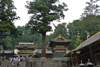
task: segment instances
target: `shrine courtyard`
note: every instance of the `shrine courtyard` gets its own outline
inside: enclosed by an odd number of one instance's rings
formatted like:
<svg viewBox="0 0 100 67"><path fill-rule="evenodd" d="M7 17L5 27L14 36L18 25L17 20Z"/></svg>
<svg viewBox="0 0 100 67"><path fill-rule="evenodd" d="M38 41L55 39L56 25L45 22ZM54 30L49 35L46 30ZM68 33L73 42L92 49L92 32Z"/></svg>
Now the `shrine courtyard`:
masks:
<svg viewBox="0 0 100 67"><path fill-rule="evenodd" d="M100 55L100 32L97 33L86 40L79 45L76 49L72 50L68 50L68 45L73 41L69 40L68 40L63 37L59 34L58 36L53 39L50 40L49 47L53 48L50 51L46 50L46 57L41 57L41 49L36 49L36 46L35 48L34 43L32 43L18 42L20 43L16 46L14 47L17 49L13 50L4 50L2 51L1 49L1 59L3 59L2 64L1 62L1 67L7 67L5 66L14 67L18 67L17 64L17 62L15 62L15 65L12 65L12 63L8 61L9 57L20 57L20 58L24 57L25 59L25 61L21 61L21 65L20 63L19 67L87 67L85 66L90 67L100 67L100 57L99 59Z"/></svg>

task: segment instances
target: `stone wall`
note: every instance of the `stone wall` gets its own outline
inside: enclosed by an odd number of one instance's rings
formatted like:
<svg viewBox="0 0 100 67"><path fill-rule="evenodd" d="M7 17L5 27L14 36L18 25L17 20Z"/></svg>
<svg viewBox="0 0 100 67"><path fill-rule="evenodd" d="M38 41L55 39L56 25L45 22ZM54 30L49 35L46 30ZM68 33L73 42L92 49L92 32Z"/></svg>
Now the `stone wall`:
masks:
<svg viewBox="0 0 100 67"><path fill-rule="evenodd" d="M64 52L55 52L57 53L53 53L53 58L62 57L67 53Z"/></svg>
<svg viewBox="0 0 100 67"><path fill-rule="evenodd" d="M70 63L68 62L62 62L62 60L68 60L69 62L69 59L68 58L64 59L66 58L57 58L59 59L55 58L51 59L41 58L30 58L26 60L26 67L70 67Z"/></svg>

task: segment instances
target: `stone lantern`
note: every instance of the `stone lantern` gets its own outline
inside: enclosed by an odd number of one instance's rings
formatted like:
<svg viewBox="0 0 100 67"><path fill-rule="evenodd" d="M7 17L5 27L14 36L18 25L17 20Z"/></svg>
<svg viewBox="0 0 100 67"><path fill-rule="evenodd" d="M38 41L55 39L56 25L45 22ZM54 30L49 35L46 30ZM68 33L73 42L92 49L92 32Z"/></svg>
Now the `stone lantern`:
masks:
<svg viewBox="0 0 100 67"><path fill-rule="evenodd" d="M90 62L90 59L88 59L88 64L87 62L88 67L93 67L93 63Z"/></svg>
<svg viewBox="0 0 100 67"><path fill-rule="evenodd" d="M79 65L79 67L83 67L86 66L82 63L82 59L81 62Z"/></svg>

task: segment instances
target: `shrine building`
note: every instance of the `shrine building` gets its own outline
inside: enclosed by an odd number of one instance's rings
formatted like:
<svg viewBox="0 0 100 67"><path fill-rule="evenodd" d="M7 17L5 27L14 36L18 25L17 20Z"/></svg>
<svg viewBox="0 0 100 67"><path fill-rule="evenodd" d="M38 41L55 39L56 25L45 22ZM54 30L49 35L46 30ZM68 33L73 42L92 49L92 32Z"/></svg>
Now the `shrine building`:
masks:
<svg viewBox="0 0 100 67"><path fill-rule="evenodd" d="M53 48L52 49L53 54L53 58L56 57L63 57L65 55L68 48L68 44L72 41L71 40L67 40L59 34L55 39L50 40L49 47Z"/></svg>
<svg viewBox="0 0 100 67"><path fill-rule="evenodd" d="M14 47L19 50L17 55L14 56L22 57L26 57L24 56L29 57L31 56L32 58L34 55L34 53L36 53L35 49L36 51L36 46L35 48L34 43L29 43L19 42L19 45Z"/></svg>
<svg viewBox="0 0 100 67"><path fill-rule="evenodd" d="M81 63L81 59L84 64L88 62L88 59L90 59L90 63L91 62L95 65L100 64L100 30L99 32L95 34L80 44L76 49L72 50L64 56L66 57L70 57L72 62L72 65L80 64Z"/></svg>

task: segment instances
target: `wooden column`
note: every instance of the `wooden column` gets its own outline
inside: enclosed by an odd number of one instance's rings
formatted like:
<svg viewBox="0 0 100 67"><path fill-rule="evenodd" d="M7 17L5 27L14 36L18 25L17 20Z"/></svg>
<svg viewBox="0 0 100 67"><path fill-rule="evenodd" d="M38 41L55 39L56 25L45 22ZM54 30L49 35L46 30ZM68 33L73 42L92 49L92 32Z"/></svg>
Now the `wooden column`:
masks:
<svg viewBox="0 0 100 67"><path fill-rule="evenodd" d="M93 64L93 58L91 46L89 46L91 56L91 60Z"/></svg>
<svg viewBox="0 0 100 67"><path fill-rule="evenodd" d="M71 55L72 67L73 65L73 58L72 54L75 52L71 51Z"/></svg>

